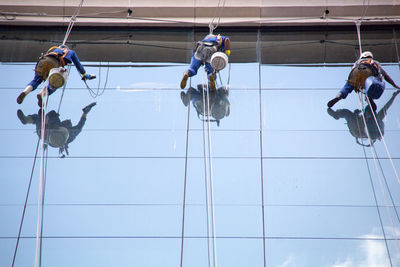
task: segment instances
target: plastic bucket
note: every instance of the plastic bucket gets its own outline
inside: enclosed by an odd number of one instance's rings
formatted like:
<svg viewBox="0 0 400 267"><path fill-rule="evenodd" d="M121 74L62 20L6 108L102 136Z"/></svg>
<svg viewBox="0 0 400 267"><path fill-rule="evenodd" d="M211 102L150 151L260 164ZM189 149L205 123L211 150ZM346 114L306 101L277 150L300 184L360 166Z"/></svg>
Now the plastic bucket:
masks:
<svg viewBox="0 0 400 267"><path fill-rule="evenodd" d="M56 89L62 87L66 82L68 78L68 73L65 68L60 67L58 68L54 68L50 70L49 76L48 81L49 79L49 83L52 89Z"/></svg>
<svg viewBox="0 0 400 267"><path fill-rule="evenodd" d="M214 70L219 71L225 68L228 63L228 57L225 53L221 52L217 52L213 54L211 58L211 66L212 66Z"/></svg>
<svg viewBox="0 0 400 267"><path fill-rule="evenodd" d="M385 88L385 83L381 81L377 78L373 76L369 76L365 81L365 87L367 96L372 98L373 99L378 99L382 94Z"/></svg>

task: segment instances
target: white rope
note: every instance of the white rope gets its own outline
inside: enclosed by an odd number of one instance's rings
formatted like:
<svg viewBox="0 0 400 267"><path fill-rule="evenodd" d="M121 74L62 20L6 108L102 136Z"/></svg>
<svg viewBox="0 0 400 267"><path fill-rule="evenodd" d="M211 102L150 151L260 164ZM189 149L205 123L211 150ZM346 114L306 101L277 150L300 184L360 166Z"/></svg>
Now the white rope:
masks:
<svg viewBox="0 0 400 267"><path fill-rule="evenodd" d="M393 29L393 33L395 48L397 59L397 61L399 69L400 71L400 59L397 43L396 32L394 26Z"/></svg>
<svg viewBox="0 0 400 267"><path fill-rule="evenodd" d="M40 259L40 252L39 254L40 243L39 245L41 234L41 226L42 222L41 218L42 208L42 197L43 175L44 153L45 148L44 144L45 138L46 117L46 113L48 97L48 93L47 92L44 96L44 90L48 91L46 87L44 87L41 93L40 92L42 98L41 117L41 154L40 173L39 180L38 197L38 201L37 208L38 206L37 215L37 221L36 242L35 265L35 267L37 267Z"/></svg>
<svg viewBox="0 0 400 267"><path fill-rule="evenodd" d="M211 251L212 246L210 238L211 234L210 231L211 231L210 226L211 224L210 219L210 215L209 194L209 189L208 168L208 155L206 147L206 143L205 120L203 120L203 152L204 156L205 174L205 183L206 199L207 221L207 225L208 257L208 262L210 267L211 267L211 261L212 249ZM205 114L205 101L204 88L202 87L203 93L202 91L203 103L203 114ZM202 76L202 86L204 86L204 73Z"/></svg>
<svg viewBox="0 0 400 267"><path fill-rule="evenodd" d="M361 39L360 28L361 24L361 20L356 20L355 23L357 29L357 33L359 46L359 51L361 57L362 52Z"/></svg>
<svg viewBox="0 0 400 267"><path fill-rule="evenodd" d="M67 83L67 82L66 80L62 89L62 93L61 95L59 104L57 113L61 112L60 111L61 104L64 96L65 90ZM68 65L68 72L67 70L68 75L70 74L71 66L72 65Z"/></svg>
<svg viewBox="0 0 400 267"><path fill-rule="evenodd" d="M208 128L207 126L208 132L208 143L209 157L210 187L211 202L212 220L213 237L214 259L214 266L216 267L218 266L217 262L216 243L216 233L215 220L214 189L213 173L212 154L212 143L211 134L210 127L211 129L210 120L210 108L209 95L210 89L207 82L207 103L208 115L207 120Z"/></svg>
<svg viewBox="0 0 400 267"><path fill-rule="evenodd" d="M217 257L215 221L214 194L213 182L212 151L211 144L210 123L210 119L209 90L208 83L204 82L205 70L202 76L202 81L203 110L203 114L206 115L206 102L205 95L207 92L207 125L205 120L203 120L203 143L204 153L206 188L206 194L207 216L208 241L209 257L209 266L217 267ZM206 135L206 124L208 132ZM209 144L207 148L206 142Z"/></svg>
<svg viewBox="0 0 400 267"><path fill-rule="evenodd" d="M230 88L230 82L231 68L231 64L229 61L229 63L228 78L226 88L228 91Z"/></svg>
<svg viewBox="0 0 400 267"><path fill-rule="evenodd" d="M90 96L94 99L104 94L108 80L109 76L109 72L110 68L109 62L108 61L106 76L105 82L103 87L101 91L100 89L101 79L101 70L102 66L100 61L99 65L98 80L98 86L96 90L90 88L86 81L86 79L83 80L89 92Z"/></svg>
<svg viewBox="0 0 400 267"><path fill-rule="evenodd" d="M365 126L365 130L367 134L369 141L370 145L371 153L373 157L375 167L383 197L386 205L386 211L391 223L393 235L395 237L397 236L396 231L392 217L392 215L389 209L389 203L386 196L379 170L378 171L377 160L378 156L377 156L375 148L371 138L369 130L367 124L363 107L363 103L360 91L357 93L363 120ZM376 118L370 102L368 96L365 96L369 104L369 109L370 107L372 113L381 137L384 142L388 156L398 180L400 184L399 178L397 172L395 168L385 141L379 125ZM359 20L355 22L357 28L357 32L360 54L362 54L361 39L360 28L361 23ZM400 248L398 242L395 242L397 248L400 253ZM390 254L388 250L389 258L390 258ZM392 266L391 258L390 262ZM389 192L390 194L390 190L388 187ZM395 205L393 208L396 209ZM384 236L386 234L383 232ZM383 168L382 171L383 174Z"/></svg>
<svg viewBox="0 0 400 267"><path fill-rule="evenodd" d="M399 175L395 166L392 158L390 153L386 142L381 130L379 124L375 115L375 112L372 112L373 116L375 122L377 127L380 134L381 140L382 140L387 154L394 172L397 180L400 185L400 180ZM357 32L359 45L360 55L362 54L361 40L360 29L361 22L360 21L356 21ZM371 108L372 109L370 101L368 97L366 96L368 103ZM397 49L397 44L396 47Z"/></svg>
<svg viewBox="0 0 400 267"><path fill-rule="evenodd" d="M226 0L219 0L216 9L215 14L212 20L210 21L209 26L209 33L212 34L213 34L213 32L219 25L222 14L223 8L224 10ZM218 20L215 26L214 25L214 21L217 16L218 12L219 10ZM221 5L221 1L223 1L222 7Z"/></svg>
<svg viewBox="0 0 400 267"><path fill-rule="evenodd" d="M396 168L393 161L392 157L390 153L386 142L382 132L379 126L379 124L376 117L375 112L372 112L373 116L375 122L379 132L385 148L387 154L392 167L395 174L397 180L400 185L400 179ZM370 108L371 106L371 105L370 101L368 97L366 97L366 98L368 102Z"/></svg>
<svg viewBox="0 0 400 267"><path fill-rule="evenodd" d="M71 18L67 29L66 34L62 43L64 46L71 32L73 27L76 20L77 15L78 15L83 4L84 0L81 0L80 4L79 5L73 14Z"/></svg>
<svg viewBox="0 0 400 267"><path fill-rule="evenodd" d="M365 112L364 114L363 106L361 94L360 92L357 93L358 97L361 111L364 124L364 128L367 134L370 145L371 152L373 159L375 167L376 172L378 177L378 180L380 184L380 188L385 202L385 205L386 211L391 223L393 235L395 238L397 235L396 230L392 217L392 215L389 209L390 205L388 200L387 199L381 176L378 167L377 161L378 159L373 142L371 138L370 134L365 117ZM400 248L398 242L395 242L397 247L400 253ZM393 208L396 209L395 205ZM390 190L389 187L388 190ZM372 110L371 106L370 107Z"/></svg>
<svg viewBox="0 0 400 267"><path fill-rule="evenodd" d="M366 6L365 5L366 0L363 0L363 12L361 18L361 19L365 19L364 18L369 7L370 1L371 0L367 0L368 2Z"/></svg>

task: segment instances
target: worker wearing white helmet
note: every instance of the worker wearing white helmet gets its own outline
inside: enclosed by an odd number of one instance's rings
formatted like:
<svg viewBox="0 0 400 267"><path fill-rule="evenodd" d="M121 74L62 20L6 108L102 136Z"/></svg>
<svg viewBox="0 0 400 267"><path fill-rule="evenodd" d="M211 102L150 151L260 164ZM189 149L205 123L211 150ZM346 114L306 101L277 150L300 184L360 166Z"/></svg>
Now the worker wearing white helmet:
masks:
<svg viewBox="0 0 400 267"><path fill-rule="evenodd" d="M385 88L385 84L382 79L384 79L394 87L400 89L391 78L384 70L381 65L378 61L374 59L373 55L370 51L366 51L361 54L359 59L355 62L346 83L335 98L331 99L327 104L329 108L330 108L340 100L346 98L348 94L354 90L358 91L361 89L365 89L370 102L373 109L376 110L376 105L373 99L378 99L382 94Z"/></svg>

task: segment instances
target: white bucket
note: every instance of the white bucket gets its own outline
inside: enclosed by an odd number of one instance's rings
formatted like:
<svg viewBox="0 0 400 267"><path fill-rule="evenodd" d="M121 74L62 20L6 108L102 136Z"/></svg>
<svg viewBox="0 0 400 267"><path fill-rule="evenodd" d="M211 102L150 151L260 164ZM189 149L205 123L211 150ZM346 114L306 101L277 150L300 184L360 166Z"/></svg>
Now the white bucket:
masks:
<svg viewBox="0 0 400 267"><path fill-rule="evenodd" d="M219 71L225 68L228 63L228 57L225 53L221 52L217 52L213 54L211 58L211 66L212 66L214 70Z"/></svg>
<svg viewBox="0 0 400 267"><path fill-rule="evenodd" d="M49 79L48 77L49 83L52 89L56 89L62 87L66 82L68 78L68 73L66 69L62 67L58 67L60 68L54 68L50 70L49 75Z"/></svg>

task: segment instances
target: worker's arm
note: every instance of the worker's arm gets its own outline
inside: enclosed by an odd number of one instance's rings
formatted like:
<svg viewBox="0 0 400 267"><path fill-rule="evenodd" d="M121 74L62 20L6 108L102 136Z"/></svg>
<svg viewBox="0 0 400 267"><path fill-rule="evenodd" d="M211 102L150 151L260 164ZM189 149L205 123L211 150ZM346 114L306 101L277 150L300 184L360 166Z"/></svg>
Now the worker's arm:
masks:
<svg viewBox="0 0 400 267"><path fill-rule="evenodd" d="M70 53L70 57L75 66L79 72L79 73L83 75L86 72L84 68L80 62L80 60L79 60L77 55L74 50L69 50L68 54L69 53Z"/></svg>
<svg viewBox="0 0 400 267"><path fill-rule="evenodd" d="M400 87L396 85L396 84L391 78L384 70L385 69L381 68L381 72L385 80L389 83L394 87L398 89L400 89Z"/></svg>
<svg viewBox="0 0 400 267"><path fill-rule="evenodd" d="M79 72L81 75L82 73L82 78L83 80L88 79L90 80L96 78L96 76L94 75L87 74L84 68L80 62L80 61L75 51L71 50L67 53L70 53L70 57L75 66Z"/></svg>

